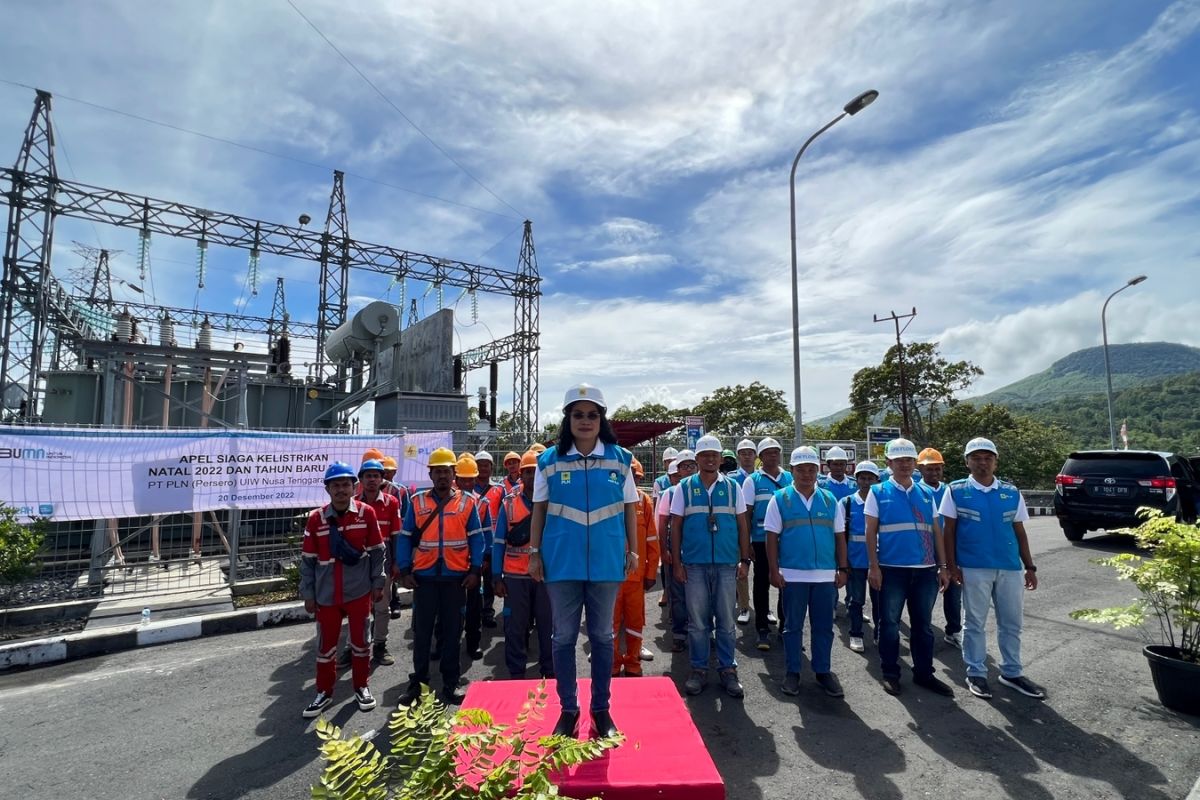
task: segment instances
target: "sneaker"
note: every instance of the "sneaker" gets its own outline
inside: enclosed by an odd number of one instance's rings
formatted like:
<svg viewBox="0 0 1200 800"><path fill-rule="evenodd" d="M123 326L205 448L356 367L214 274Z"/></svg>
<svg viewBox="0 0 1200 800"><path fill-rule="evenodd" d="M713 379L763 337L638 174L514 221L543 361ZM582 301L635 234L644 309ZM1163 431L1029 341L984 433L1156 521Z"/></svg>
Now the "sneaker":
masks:
<svg viewBox="0 0 1200 800"><path fill-rule="evenodd" d="M654 661L654 653L645 647L644 646L640 648L639 659L642 661Z"/></svg>
<svg viewBox="0 0 1200 800"><path fill-rule="evenodd" d="M320 713L332 704L332 695L324 692L318 692L312 702L302 710L302 717L306 719L316 718Z"/></svg>
<svg viewBox="0 0 1200 800"><path fill-rule="evenodd" d="M933 675L923 678L914 678L913 683L927 689L937 694L948 697L954 697L954 691L950 686Z"/></svg>
<svg viewBox="0 0 1200 800"><path fill-rule="evenodd" d="M746 625L750 620L750 609L742 609L738 611L737 619L737 623L742 625Z"/></svg>
<svg viewBox="0 0 1200 800"><path fill-rule="evenodd" d="M202 564L202 555L200 551L192 551L191 556L192 560L197 564Z"/></svg>
<svg viewBox="0 0 1200 800"><path fill-rule="evenodd" d="M778 622L777 616L772 612L768 612L767 616L767 620L769 625L776 625Z"/></svg>
<svg viewBox="0 0 1200 800"><path fill-rule="evenodd" d="M1044 700L1046 696L1045 690L1025 677L1024 676L1008 677L1001 675L998 682L1015 690L1025 695L1040 700Z"/></svg>
<svg viewBox="0 0 1200 800"><path fill-rule="evenodd" d="M863 637L859 636L851 636L849 642L849 647L853 652L860 653L865 652L865 645Z"/></svg>
<svg viewBox="0 0 1200 800"><path fill-rule="evenodd" d="M376 701L368 687L362 687L354 690L355 697L359 710L364 712L372 710L376 707Z"/></svg>
<svg viewBox="0 0 1200 800"><path fill-rule="evenodd" d="M770 651L771 647L769 640L769 636L767 632L763 631L758 633L756 646L759 651L766 652Z"/></svg>
<svg viewBox="0 0 1200 800"><path fill-rule="evenodd" d="M815 676L816 682L825 692L829 697L840 698L844 697L844 691L837 677L831 672L819 673Z"/></svg>
<svg viewBox="0 0 1200 800"><path fill-rule="evenodd" d="M781 686L781 691L785 694L792 696L800 694L800 677L799 673L793 672L788 672L785 676L784 680Z"/></svg>
<svg viewBox="0 0 1200 800"><path fill-rule="evenodd" d="M744 697L744 689L738 678L736 669L728 669L720 672L720 678L721 684L726 694L735 699L739 699Z"/></svg>
<svg viewBox="0 0 1200 800"><path fill-rule="evenodd" d="M881 684L886 693L893 696L897 696L901 694L902 689L898 678L891 678L885 677L881 679Z"/></svg>
<svg viewBox="0 0 1200 800"><path fill-rule="evenodd" d="M968 676L966 679L966 685L972 695L984 699L991 699L993 695L986 678L982 677Z"/></svg>
<svg viewBox="0 0 1200 800"><path fill-rule="evenodd" d="M690 676L685 683L684 687L686 694L694 696L700 694L704 689L707 681L706 671L702 670L693 669Z"/></svg>
<svg viewBox="0 0 1200 800"><path fill-rule="evenodd" d="M947 633L943 638L944 642L958 649L962 649L963 638L961 632L957 632L953 633Z"/></svg>
<svg viewBox="0 0 1200 800"><path fill-rule="evenodd" d="M388 651L386 642L380 641L374 644L373 649L373 659L378 665L389 666L395 664L395 657Z"/></svg>
<svg viewBox="0 0 1200 800"><path fill-rule="evenodd" d="M482 660L484 656L483 651L478 645L474 647L469 649L469 653L472 660Z"/></svg>

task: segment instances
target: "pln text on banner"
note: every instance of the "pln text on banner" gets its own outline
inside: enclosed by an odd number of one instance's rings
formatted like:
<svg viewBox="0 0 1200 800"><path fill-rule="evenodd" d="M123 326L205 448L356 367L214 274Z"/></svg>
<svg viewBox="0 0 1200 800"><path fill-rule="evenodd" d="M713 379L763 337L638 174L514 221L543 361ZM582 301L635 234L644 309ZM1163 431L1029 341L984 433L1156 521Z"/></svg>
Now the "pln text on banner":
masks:
<svg viewBox="0 0 1200 800"><path fill-rule="evenodd" d="M395 482L410 486L428 486L428 457L435 448L453 445L450 432L379 435L313 434L199 430L112 430L0 426L0 502L17 509L22 518L44 517L59 520L108 519L235 508L250 509L314 507L328 500L322 482L324 470L335 460L359 467L364 452L372 447L398 460Z"/></svg>

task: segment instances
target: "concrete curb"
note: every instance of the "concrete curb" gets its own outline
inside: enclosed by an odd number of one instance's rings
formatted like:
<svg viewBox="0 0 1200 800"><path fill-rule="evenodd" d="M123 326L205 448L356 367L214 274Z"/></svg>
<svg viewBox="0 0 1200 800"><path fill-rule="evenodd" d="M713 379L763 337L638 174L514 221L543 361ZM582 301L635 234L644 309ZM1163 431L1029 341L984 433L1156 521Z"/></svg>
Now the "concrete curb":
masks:
<svg viewBox="0 0 1200 800"><path fill-rule="evenodd" d="M34 666L55 663L124 650L214 635L243 632L280 625L310 621L314 618L305 611L303 602L296 601L245 609L152 622L147 624L125 625L47 638L0 645L0 671L22 666Z"/></svg>
<svg viewBox="0 0 1200 800"><path fill-rule="evenodd" d="M1053 516L1055 512L1053 507L1042 507L1030 506L1026 508L1031 517L1042 516Z"/></svg>

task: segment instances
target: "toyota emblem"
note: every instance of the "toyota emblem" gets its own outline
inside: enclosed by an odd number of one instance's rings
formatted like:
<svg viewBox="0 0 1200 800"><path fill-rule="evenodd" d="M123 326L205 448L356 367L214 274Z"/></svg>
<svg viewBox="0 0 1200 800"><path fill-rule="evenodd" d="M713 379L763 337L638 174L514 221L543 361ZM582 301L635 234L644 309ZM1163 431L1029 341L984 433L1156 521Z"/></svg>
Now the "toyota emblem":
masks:
<svg viewBox="0 0 1200 800"><path fill-rule="evenodd" d="M1109 477L1110 478L1105 478L1104 483L1110 485L1114 484L1117 482L1115 478Z"/></svg>

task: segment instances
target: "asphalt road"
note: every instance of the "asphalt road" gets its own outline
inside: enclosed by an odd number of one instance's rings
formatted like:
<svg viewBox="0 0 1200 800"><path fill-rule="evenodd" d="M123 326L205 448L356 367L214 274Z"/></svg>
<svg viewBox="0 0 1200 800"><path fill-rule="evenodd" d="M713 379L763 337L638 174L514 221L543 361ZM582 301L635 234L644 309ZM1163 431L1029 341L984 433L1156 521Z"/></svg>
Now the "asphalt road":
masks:
<svg viewBox="0 0 1200 800"><path fill-rule="evenodd" d="M748 637L738 645L745 701L728 700L713 686L688 704L734 800L816 795L825 798L977 797L1046 798L1185 798L1200 774L1200 719L1169 713L1157 703L1137 637L1069 620L1070 609L1129 601L1133 593L1088 559L1129 548L1125 540L1094 535L1077 547L1065 542L1052 518L1036 518L1029 526L1043 587L1027 596L1024 653L1028 675L1049 690L1049 701L1040 703L993 684L997 695L991 703L973 698L964 690L960 653L940 643L936 657L941 674L960 688L954 701L905 684L905 694L893 699L879 688L876 653L853 654L842 637L835 643L833 665L847 689L845 702L826 698L805 674L799 699L778 692L784 663L780 647L763 657ZM306 625L142 649L0 676L0 797L123 800L150 798L302 798L317 775L315 735L298 712L312 695L312 629ZM404 683L410 661L405 649L395 666L376 670L372 685L383 702L377 711L360 715L350 703L347 677L340 678L333 721L359 731L382 726ZM685 678L687 658L669 653L654 593L647 602L657 657L647 671ZM500 637L494 636L484 661L470 668L471 680L503 673Z"/></svg>

